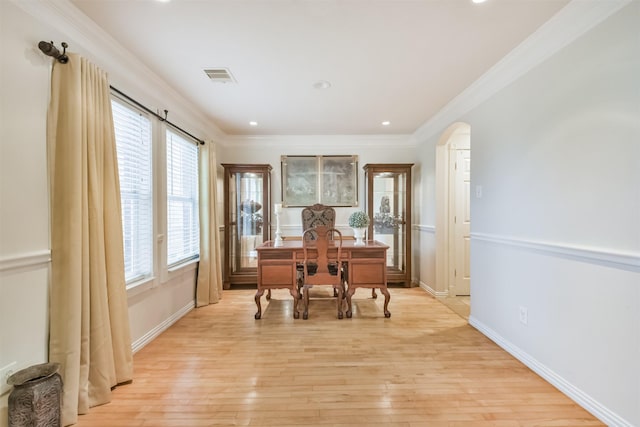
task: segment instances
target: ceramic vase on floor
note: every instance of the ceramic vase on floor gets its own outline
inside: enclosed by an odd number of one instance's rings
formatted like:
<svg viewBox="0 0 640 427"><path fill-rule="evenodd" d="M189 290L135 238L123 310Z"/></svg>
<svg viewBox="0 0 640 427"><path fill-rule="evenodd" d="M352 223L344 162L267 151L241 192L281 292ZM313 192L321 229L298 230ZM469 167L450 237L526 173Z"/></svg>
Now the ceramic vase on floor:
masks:
<svg viewBox="0 0 640 427"><path fill-rule="evenodd" d="M8 427L61 427L61 419L62 378L58 373L59 363L44 363L26 368L15 373L8 378L7 383L14 387L8 398Z"/></svg>

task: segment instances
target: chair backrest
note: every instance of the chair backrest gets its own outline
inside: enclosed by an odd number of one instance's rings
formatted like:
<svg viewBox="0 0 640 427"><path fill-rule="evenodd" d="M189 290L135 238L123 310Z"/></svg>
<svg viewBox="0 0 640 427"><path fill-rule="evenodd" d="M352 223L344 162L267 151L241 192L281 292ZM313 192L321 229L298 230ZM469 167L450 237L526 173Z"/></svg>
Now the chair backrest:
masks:
<svg viewBox="0 0 640 427"><path fill-rule="evenodd" d="M342 279L340 274L342 243L342 233L337 229L332 227L330 228L320 225L313 229L307 229L303 234L303 245L304 259L303 264L305 284L340 284ZM316 240L311 240L307 235L315 232ZM316 271L310 271L309 268L312 264Z"/></svg>
<svg viewBox="0 0 640 427"><path fill-rule="evenodd" d="M303 208L301 213L302 225L302 232L305 233L308 229L313 229L319 226L324 226L328 228L332 228L335 227L335 208L321 204L315 204L311 206ZM314 231L306 236L303 236L303 240L307 239L314 240L318 237Z"/></svg>

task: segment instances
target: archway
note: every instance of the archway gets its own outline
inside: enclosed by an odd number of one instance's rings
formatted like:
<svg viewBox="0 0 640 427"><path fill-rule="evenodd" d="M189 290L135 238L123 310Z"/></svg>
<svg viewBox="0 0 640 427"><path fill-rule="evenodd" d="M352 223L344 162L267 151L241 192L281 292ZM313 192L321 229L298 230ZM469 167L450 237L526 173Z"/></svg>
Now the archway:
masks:
<svg viewBox="0 0 640 427"><path fill-rule="evenodd" d="M436 221L435 228L436 250L436 295L444 295L453 297L460 293L456 289L456 278L459 277L456 268L456 252L459 256L464 249L456 235L460 229L456 227L456 217L455 213L456 207L460 208L461 198L460 192L461 185L456 185L456 158L461 150L467 150L470 154L470 127L467 123L457 122L448 127L443 133L436 146ZM464 195L467 205L469 196L468 192Z"/></svg>

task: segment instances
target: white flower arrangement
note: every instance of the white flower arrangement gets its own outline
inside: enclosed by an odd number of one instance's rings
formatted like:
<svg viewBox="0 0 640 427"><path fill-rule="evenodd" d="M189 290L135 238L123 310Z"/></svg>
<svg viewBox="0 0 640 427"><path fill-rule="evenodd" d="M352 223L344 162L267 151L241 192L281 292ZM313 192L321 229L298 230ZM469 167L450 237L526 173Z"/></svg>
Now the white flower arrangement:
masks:
<svg viewBox="0 0 640 427"><path fill-rule="evenodd" d="M370 219L365 212L361 211L355 211L349 216L348 221L348 225L353 228L361 228L368 227L370 223Z"/></svg>

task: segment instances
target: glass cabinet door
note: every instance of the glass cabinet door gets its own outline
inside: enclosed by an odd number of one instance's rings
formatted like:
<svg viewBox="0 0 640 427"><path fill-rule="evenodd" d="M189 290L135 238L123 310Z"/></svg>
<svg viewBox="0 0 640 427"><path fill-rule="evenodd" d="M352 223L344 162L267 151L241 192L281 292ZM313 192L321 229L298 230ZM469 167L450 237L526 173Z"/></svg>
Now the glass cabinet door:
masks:
<svg viewBox="0 0 640 427"><path fill-rule="evenodd" d="M223 164L225 171L225 264L224 282L225 288L229 288L233 283L246 284L257 282L257 253L256 248L269 239L270 223L270 165L251 165Z"/></svg>
<svg viewBox="0 0 640 427"><path fill-rule="evenodd" d="M367 212L372 220L369 229L369 238L379 241L389 246L387 253L387 272L388 282L402 283L406 286L410 286L411 276L410 268L411 264L411 170L412 164L369 164L364 166L367 188L366 196Z"/></svg>

